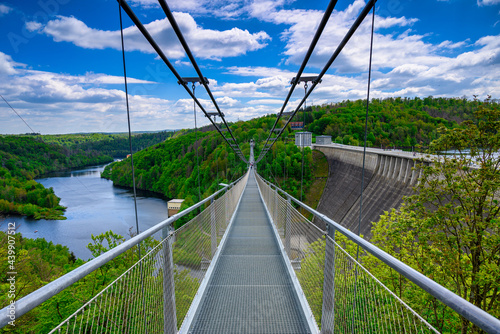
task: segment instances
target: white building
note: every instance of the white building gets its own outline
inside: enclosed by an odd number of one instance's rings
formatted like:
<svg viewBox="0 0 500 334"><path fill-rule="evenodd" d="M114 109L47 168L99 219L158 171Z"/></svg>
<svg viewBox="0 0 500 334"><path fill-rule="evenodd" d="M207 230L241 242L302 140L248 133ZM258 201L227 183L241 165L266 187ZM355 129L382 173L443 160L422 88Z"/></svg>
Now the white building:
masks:
<svg viewBox="0 0 500 334"><path fill-rule="evenodd" d="M309 146L309 148L312 144L312 133L310 132L296 132L295 135L295 144L300 147Z"/></svg>

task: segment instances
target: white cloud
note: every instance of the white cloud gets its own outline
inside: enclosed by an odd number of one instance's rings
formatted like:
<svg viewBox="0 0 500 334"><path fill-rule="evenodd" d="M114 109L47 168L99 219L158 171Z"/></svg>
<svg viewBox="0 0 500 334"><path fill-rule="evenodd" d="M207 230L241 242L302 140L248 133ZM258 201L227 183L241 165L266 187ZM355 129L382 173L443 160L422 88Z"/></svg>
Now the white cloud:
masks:
<svg viewBox="0 0 500 334"><path fill-rule="evenodd" d="M251 105L253 104L260 105L267 105L272 104L281 105L283 104L283 100L277 99L260 99L256 100L251 100L246 103Z"/></svg>
<svg viewBox="0 0 500 334"><path fill-rule="evenodd" d="M118 85L123 88L123 77L94 73L89 73L78 76L26 69L24 64L16 63L10 56L0 52L0 90L2 94L10 103L26 120L32 128L43 133L60 133L84 131L126 131L125 104L125 95L123 91L115 88L109 88L109 85ZM166 112L173 103L164 99L130 94L130 103L133 117L146 128L153 129L161 129L163 119L169 119L173 121L177 112L170 113L166 117ZM27 128L6 105L0 105L0 133L22 133L27 132ZM132 87L140 85L151 85L156 83L150 81L128 78L128 82Z"/></svg>
<svg viewBox="0 0 500 334"><path fill-rule="evenodd" d="M242 67L232 66L228 67L225 73L230 74L241 76L269 77L270 76L289 78L289 82L295 75L293 72L276 68L258 66L256 67Z"/></svg>
<svg viewBox="0 0 500 334"><path fill-rule="evenodd" d="M41 23L34 21L29 21L25 23L26 29L31 32L38 31L42 29L43 25Z"/></svg>
<svg viewBox="0 0 500 334"><path fill-rule="evenodd" d="M469 40L457 41L446 40L437 44L429 43L429 36L417 33L410 28L419 20L406 17L381 17L377 15L375 19L374 51L373 55L374 85L380 91L372 93L382 96L386 94L408 94L413 95L426 94L456 96L469 95L476 89L483 90L482 95L500 91L500 72L498 64L500 60L500 36L486 36L473 43ZM366 76L358 74L367 72L372 17L368 16L348 43L334 63L328 73L335 73L335 81L330 83L326 78L312 95L329 98L319 93L330 93L330 99L365 97ZM286 43L284 52L286 64L297 65L301 63L323 13L312 10L285 10L270 2L264 2L262 11L257 8L260 3L254 2L252 14L262 20L289 26L281 35L282 40ZM365 4L364 0L356 0L344 10L334 11L308 65L320 69L329 59ZM249 69L244 67L240 69L230 68L228 72L244 76L250 76L256 74L269 78L274 76L256 68ZM257 92L264 92L256 82L246 84ZM353 78L352 82L342 81L343 76ZM500 0L486 0L485 3L491 4ZM401 28L407 27L405 31L401 32Z"/></svg>
<svg viewBox="0 0 500 334"><path fill-rule="evenodd" d="M0 4L0 17L4 15L10 13L8 12L12 11L12 8L7 6L8 5Z"/></svg>
<svg viewBox="0 0 500 334"><path fill-rule="evenodd" d="M99 87L103 85L114 84L123 84L123 77L109 76L109 75L89 73L83 76L74 76L41 71L27 70L17 71L18 75L10 77L9 83L5 85L4 89L16 94L17 98L26 102L47 104L76 102L85 103L96 103L111 102L122 100L124 95L122 91L115 89L110 89ZM128 84L150 84L153 82L128 78Z"/></svg>
<svg viewBox="0 0 500 334"><path fill-rule="evenodd" d="M217 103L220 107L232 107L239 103L239 101L230 97L226 96L215 99Z"/></svg>
<svg viewBox="0 0 500 334"><path fill-rule="evenodd" d="M10 55L8 55L2 52L0 52L0 76L5 75L12 75L16 73L17 73L17 71L16 67L25 67L26 65L19 63L13 61Z"/></svg>
<svg viewBox="0 0 500 334"><path fill-rule="evenodd" d="M463 42L453 43L448 41L435 45L425 42L423 36L406 33L395 36L378 36L380 46L376 47L374 57L383 59L376 60L372 78L372 89L371 96L383 98L394 96L459 96L477 94L481 96L487 95L500 96L500 36L485 36L474 42ZM246 105L256 105L265 113L275 113L289 90L289 80L293 73L275 68L257 67L228 67L226 73L246 77L256 77L253 81L241 83L226 83L216 87L215 94L247 99ZM366 98L367 74L361 66L366 66L367 59L359 63L344 59L344 62L350 61L352 68L357 69L356 74L347 74L340 71L329 71L311 95L308 104L320 101L340 101L344 99ZM442 49L460 50L461 45L473 50L460 53L455 56L444 56L437 52ZM291 101L288 108L295 108L304 92L297 88L294 94L296 100ZM390 50L394 54L393 44L395 40L401 42L401 48L395 55L387 54ZM352 48L346 57L356 57Z"/></svg>
<svg viewBox="0 0 500 334"><path fill-rule="evenodd" d="M461 48L465 46L467 46L467 41L462 41L455 43L450 42L452 41L447 40L440 43L440 44L436 46L436 49L441 49L439 48L445 49L449 49L451 50Z"/></svg>
<svg viewBox="0 0 500 334"><path fill-rule="evenodd" d="M484 6L495 5L500 4L500 0L477 0L478 7L479 6Z"/></svg>
<svg viewBox="0 0 500 334"><path fill-rule="evenodd" d="M397 18L393 17L377 17L376 27L377 29L393 27L397 26L402 27L410 26L419 21L415 18L407 19L405 16Z"/></svg>
<svg viewBox="0 0 500 334"><path fill-rule="evenodd" d="M221 31L203 28L197 25L193 17L185 13L174 13L177 22L193 52L199 58L219 60L226 57L233 57L242 55L248 52L260 49L266 46L266 41L270 39L269 35L262 31L254 33L237 28ZM49 21L42 29L36 24L30 23L30 27L50 36L57 42L69 42L81 47L91 49L102 49L109 48L121 50L120 31L107 31L90 28L83 22L73 17L60 16L56 19ZM167 19L166 18L145 24L146 28L169 58L179 59L184 57L184 52ZM124 28L125 48L130 51L139 51L147 53L156 53L153 49L135 26Z"/></svg>
<svg viewBox="0 0 500 334"><path fill-rule="evenodd" d="M425 71L429 69L429 67L424 65L415 64L407 63L409 64L404 64L396 67L389 73L398 74L405 74L410 76L414 76Z"/></svg>
<svg viewBox="0 0 500 334"><path fill-rule="evenodd" d="M170 0L167 2L169 7L173 11L183 11L188 12L196 16L201 15L210 15L215 17L219 17L224 19L235 20L239 19L242 15L246 15L247 9L246 10L247 0ZM158 0L133 0L129 2L136 6L140 6L144 8L159 8Z"/></svg>

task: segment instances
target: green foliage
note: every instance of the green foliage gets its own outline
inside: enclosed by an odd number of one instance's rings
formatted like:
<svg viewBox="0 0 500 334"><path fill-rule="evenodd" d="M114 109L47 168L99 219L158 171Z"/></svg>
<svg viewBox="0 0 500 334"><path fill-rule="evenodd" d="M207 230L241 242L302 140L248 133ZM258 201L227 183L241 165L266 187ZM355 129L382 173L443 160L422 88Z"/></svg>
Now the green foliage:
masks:
<svg viewBox="0 0 500 334"><path fill-rule="evenodd" d="M297 271L297 277L299 281L313 313L317 324L321 324L321 319L323 299L324 268L325 266L325 238L320 239L310 244L306 251L304 259L301 262L301 267L300 271Z"/></svg>
<svg viewBox="0 0 500 334"><path fill-rule="evenodd" d="M257 167L259 174L274 184L279 184L283 190L287 191L292 196L300 199L301 195L302 161L302 152L294 143L290 142L285 143L279 139L263 159L259 163ZM304 150L304 166L303 189L304 195L314 181L313 174L313 160L311 148L306 147ZM263 148L264 142L257 146L257 152Z"/></svg>
<svg viewBox="0 0 500 334"><path fill-rule="evenodd" d="M464 122L463 127L453 129L439 128L441 135L431 146L432 153L438 154L431 164L422 164L422 175L416 188L416 194L405 199L405 204L401 208L383 216L373 229L373 240L378 246L480 308L496 317L500 317L500 207L497 202L500 189L500 112L499 105L487 102L479 104L470 121ZM442 332L480 333L481 330L431 298L417 292L416 288L383 266L374 266L384 282L405 299L420 313L427 316L432 324ZM440 155L452 149L452 155Z"/></svg>
<svg viewBox="0 0 500 334"><path fill-rule="evenodd" d="M62 215L65 208L59 205L60 200L54 193L52 188L47 189L42 185L33 180L25 180L13 177L10 174L6 169L0 167L0 173L4 171L0 177L0 212L11 214L19 214L38 219L66 219Z"/></svg>
<svg viewBox="0 0 500 334"><path fill-rule="evenodd" d="M23 238L20 233L15 233L15 254L16 258L15 262L16 280L16 300L30 293L60 276L84 263L80 260L76 260L74 255L64 246L56 245L41 238L35 239ZM44 311L37 309L16 320L16 327L8 326L3 329L7 332L18 333L34 333L47 332L47 330L37 330L42 327L46 317L57 316L57 311L54 307L52 315L41 316ZM9 284L7 280L9 271L7 257L7 247L0 247L0 308L5 306L11 301L8 297ZM0 244L7 245L8 234L0 231Z"/></svg>
<svg viewBox="0 0 500 334"><path fill-rule="evenodd" d="M139 260L138 247L134 247L98 269L15 321L16 326L7 326L2 330L9 333L46 333L55 327L117 278ZM15 236L16 264L16 293L15 301L83 264L85 262L75 258L66 246L56 245L41 238L35 240L23 237L18 232ZM190 276L190 269L174 269L174 276L177 320L179 325L187 312L199 286L198 280ZM143 317L141 280L133 279L128 282L127 294L121 295L109 295L107 301L109 305L120 305L128 310L129 318L119 319L123 321L129 321L137 316ZM94 256L98 256L122 243L126 238L109 231L96 236L92 235L92 242L87 246ZM2 308L10 303L7 292L10 286L7 275L9 271L7 258L8 254L7 247L1 247L0 252L0 307ZM145 275L144 289L147 303L154 304L163 299L162 291L157 287L162 284L162 275ZM142 257L160 243L152 238L147 238L141 244L141 251ZM102 316L97 319L90 317L79 321L94 321L94 327L106 331L106 319ZM151 318L157 318L162 316L163 308L150 308L146 311ZM133 332L139 332L143 330L141 322L133 324ZM7 244L7 234L0 231L0 240L1 244Z"/></svg>
<svg viewBox="0 0 500 334"><path fill-rule="evenodd" d="M301 269L297 273L297 277L299 281L313 313L317 324L321 325L322 310L323 302L324 277L325 259L325 250L326 246L325 237L322 238L308 245L304 257L301 261ZM344 295L337 296L335 303L335 309L337 320L343 317L343 321L347 321L347 328L351 326L350 320L345 320L351 316L352 302L348 303L344 301L352 297L348 294L353 291L354 284L352 272L354 267L349 269L345 262L345 255L336 248L335 263L336 273L341 275L336 275L334 284L337 292L342 292ZM357 251L357 246L340 233L335 233L335 242L353 257L356 257ZM356 298L360 298L355 301L363 304L364 294ZM354 316L358 319L368 319L367 313L362 316ZM366 253L360 249L359 255L366 258ZM366 284L363 280L359 279L358 284ZM371 310L366 309L362 312L368 312ZM328 256L334 256L329 251ZM362 328L366 328L366 324L363 324Z"/></svg>
<svg viewBox="0 0 500 334"><path fill-rule="evenodd" d="M189 269L179 270L174 268L175 295L176 303L176 316L179 329L183 320L186 315L200 285L199 280L189 275L190 271Z"/></svg>
<svg viewBox="0 0 500 334"><path fill-rule="evenodd" d="M184 198L183 208L188 207L198 202L198 169L199 169L201 197L205 198L220 189L219 183L228 183L234 181L246 171L246 166L216 132L210 131L197 133L191 132L176 136L165 142L152 146L133 155L136 180L136 186L140 189L156 192L168 198ZM115 162L105 168L102 177L111 179L115 185L132 187L131 159L127 158L119 162ZM175 228L179 227L184 222L190 220L191 216L177 222ZM245 143L241 145L244 153L249 151L249 144ZM196 149L199 156L199 168L196 162ZM238 124L234 126L235 130L242 129Z"/></svg>
<svg viewBox="0 0 500 334"><path fill-rule="evenodd" d="M368 146L377 147L389 147L396 146L409 148L416 145L428 146L432 140L439 138L437 130L441 125L450 128L455 127L464 120L470 119L472 112L481 102L471 102L464 98L438 98L428 97L423 99L417 98L403 98L371 99L368 117ZM313 113L306 113L306 129L317 135L331 135L334 142L350 145L363 145L366 109L366 100L348 101L315 107ZM302 114L296 118L302 120Z"/></svg>
<svg viewBox="0 0 500 334"><path fill-rule="evenodd" d="M112 157L100 155L95 152L85 152L78 150L69 150L60 146L50 145L32 137L14 136L0 136L0 212L8 214L18 214L40 219L64 219L63 214L64 208L59 204L60 200L54 193L53 188L47 189L32 179L46 173L70 168L103 163L111 161Z"/></svg>

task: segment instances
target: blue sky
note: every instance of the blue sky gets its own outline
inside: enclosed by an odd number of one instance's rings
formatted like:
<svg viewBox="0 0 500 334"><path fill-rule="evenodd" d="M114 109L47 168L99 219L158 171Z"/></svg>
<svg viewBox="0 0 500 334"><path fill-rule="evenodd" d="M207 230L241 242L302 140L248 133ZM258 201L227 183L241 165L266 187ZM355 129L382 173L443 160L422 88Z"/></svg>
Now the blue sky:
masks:
<svg viewBox="0 0 500 334"><path fill-rule="evenodd" d="M84 132L104 132L127 131L120 39L118 5L115 0L0 0L0 92L35 131L45 134ZM290 86L289 82L298 69L328 1L279 0L167 0L204 74L210 81L210 87L228 121L243 120L279 111ZM474 96L500 98L500 0L406 0L379 0L376 9L372 85L372 97L419 96L470 97ZM132 131L188 128L194 126L192 101L124 13L126 59L129 84ZM322 104L366 97L370 23L367 18L309 99L308 104ZM196 76L156 0L128 0L130 4L182 76ZM366 2L362 0L339 0L305 72L305 76L319 73ZM2 100L0 106L0 133L23 133L31 131ZM212 110L207 94L199 87L196 93L208 111ZM288 108L295 107L305 92L299 87L294 94ZM197 110L202 125L208 123Z"/></svg>

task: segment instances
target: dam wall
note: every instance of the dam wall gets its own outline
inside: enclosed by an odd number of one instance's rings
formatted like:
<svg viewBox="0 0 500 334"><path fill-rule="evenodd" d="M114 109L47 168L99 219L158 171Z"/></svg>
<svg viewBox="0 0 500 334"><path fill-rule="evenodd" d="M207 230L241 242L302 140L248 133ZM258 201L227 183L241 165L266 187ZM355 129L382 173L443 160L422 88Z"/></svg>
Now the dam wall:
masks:
<svg viewBox="0 0 500 334"><path fill-rule="evenodd" d="M363 204L361 218L360 233L366 238L370 239L372 223L378 221L380 215L400 205L403 197L411 194L419 176L420 170L416 166L416 159L421 157L410 152L394 151L386 151L379 149L366 149L364 183L362 180L363 148L334 144L328 145L313 145L313 149L321 151L326 157L329 164L329 174L326 185L318 206L319 211L353 232L358 233L361 187L363 183Z"/></svg>

